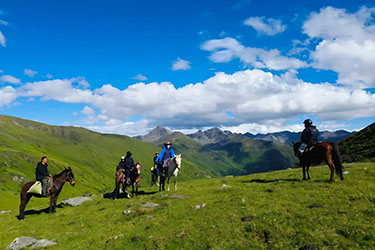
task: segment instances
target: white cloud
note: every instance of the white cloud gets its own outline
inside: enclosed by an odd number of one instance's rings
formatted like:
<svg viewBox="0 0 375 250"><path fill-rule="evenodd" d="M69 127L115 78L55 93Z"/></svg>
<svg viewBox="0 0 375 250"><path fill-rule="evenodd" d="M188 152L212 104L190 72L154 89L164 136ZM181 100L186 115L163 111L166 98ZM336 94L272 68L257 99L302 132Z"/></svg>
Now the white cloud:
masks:
<svg viewBox="0 0 375 250"><path fill-rule="evenodd" d="M25 68L24 70L24 74L29 77L31 78L35 76L38 72L34 70Z"/></svg>
<svg viewBox="0 0 375 250"><path fill-rule="evenodd" d="M191 69L191 68L190 64L192 63L186 60L184 60L178 57L176 61L174 61L172 65L172 69L173 71L182 70L187 70Z"/></svg>
<svg viewBox="0 0 375 250"><path fill-rule="evenodd" d="M83 114L89 116L89 115L93 115L95 114L95 110L92 108L88 106L85 106L81 112Z"/></svg>
<svg viewBox="0 0 375 250"><path fill-rule="evenodd" d="M16 89L10 86L6 86L1 88L0 89L0 107L3 106L11 104L17 97L17 94Z"/></svg>
<svg viewBox="0 0 375 250"><path fill-rule="evenodd" d="M31 97L39 97L43 100L53 100L68 103L81 103L87 105L81 112L87 116L83 123L90 124L89 128L97 131L109 133L140 134L157 125L161 125L173 128L187 129L217 126L243 132L244 127L249 131L257 132L281 130L279 128L294 129L284 125L285 121L300 115L314 116L323 121L331 121L337 119L350 120L363 117L372 117L375 112L375 95L360 89L356 90L328 83L314 84L302 81L296 77L296 71L290 71L280 76L260 70L247 70L229 74L221 72L201 83L190 84L177 89L172 83L166 82L137 83L129 86L123 91L108 84L96 89L82 89L82 86L75 84L76 79L61 79L31 82L20 87L14 92L12 87L8 88L6 92L12 96L5 101L7 105L18 96Z"/></svg>
<svg viewBox="0 0 375 250"><path fill-rule="evenodd" d="M20 79L17 78L10 75L2 75L0 78L0 82L7 83L15 84L19 84L21 82Z"/></svg>
<svg viewBox="0 0 375 250"><path fill-rule="evenodd" d="M363 87L375 87L375 29L374 20L375 8L361 7L356 13L349 13L344 9L339 9L331 7L322 8L318 13L313 12L306 21L303 26L303 31L311 38L319 39L314 51L311 52L311 57L314 62L312 66L319 69L330 70L337 72L339 77L337 82L343 84L354 85L358 84Z"/></svg>
<svg viewBox="0 0 375 250"><path fill-rule="evenodd" d="M0 69L0 73L3 73L4 71Z"/></svg>
<svg viewBox="0 0 375 250"><path fill-rule="evenodd" d="M202 44L201 49L212 52L210 56L210 60L217 63L223 63L231 61L235 58L239 58L244 64L257 68L265 68L273 70L281 70L302 68L307 66L306 62L304 62L296 58L291 57L287 57L280 55L280 51L276 49L268 50L250 47L246 47L239 43L236 39L230 38L226 38L222 39L216 39L207 41Z"/></svg>
<svg viewBox="0 0 375 250"><path fill-rule="evenodd" d="M2 25L7 26L8 24L8 22L4 20L1 20L0 18L0 25Z"/></svg>
<svg viewBox="0 0 375 250"><path fill-rule="evenodd" d="M52 79L53 77L53 75L49 73L45 76L47 79Z"/></svg>
<svg viewBox="0 0 375 250"><path fill-rule="evenodd" d="M3 45L1 46L6 47L6 39L2 32L0 30L0 45Z"/></svg>
<svg viewBox="0 0 375 250"><path fill-rule="evenodd" d="M138 74L135 76L131 78L137 80L142 81L146 81L149 79L147 77L141 74Z"/></svg>
<svg viewBox="0 0 375 250"><path fill-rule="evenodd" d="M283 25L281 21L272 18L258 17L251 17L247 19L244 22L245 25L250 26L255 29L258 33L272 36L281 33L285 31L287 25Z"/></svg>

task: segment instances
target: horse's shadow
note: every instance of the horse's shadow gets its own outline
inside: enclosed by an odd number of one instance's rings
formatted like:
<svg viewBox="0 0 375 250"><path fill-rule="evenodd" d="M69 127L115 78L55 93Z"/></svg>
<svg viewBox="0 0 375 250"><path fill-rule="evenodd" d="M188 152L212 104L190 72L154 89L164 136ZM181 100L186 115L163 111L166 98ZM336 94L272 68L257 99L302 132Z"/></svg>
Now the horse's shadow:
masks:
<svg viewBox="0 0 375 250"><path fill-rule="evenodd" d="M298 182L302 181L301 179L293 178L283 178L279 179L274 179L270 180L262 179L255 179L243 181L240 182L244 183L268 183L285 182Z"/></svg>
<svg viewBox="0 0 375 250"><path fill-rule="evenodd" d="M49 213L49 209L51 208L48 207L43 209L37 210L33 209L27 210L25 211L25 215L34 215L39 214L37 215L44 213L48 214ZM57 207L55 208L63 208L65 207L61 204L59 204L55 206ZM19 215L16 215L17 219L19 219Z"/></svg>
<svg viewBox="0 0 375 250"><path fill-rule="evenodd" d="M107 193L103 194L103 198L110 199L114 199L115 197L115 193L113 192L109 192L111 193ZM148 192L142 191L140 191L139 190L138 195L152 195L158 193L157 191ZM123 193L119 194L116 198L117 199L121 199L128 198L126 194L127 193ZM128 193L131 194L131 192Z"/></svg>

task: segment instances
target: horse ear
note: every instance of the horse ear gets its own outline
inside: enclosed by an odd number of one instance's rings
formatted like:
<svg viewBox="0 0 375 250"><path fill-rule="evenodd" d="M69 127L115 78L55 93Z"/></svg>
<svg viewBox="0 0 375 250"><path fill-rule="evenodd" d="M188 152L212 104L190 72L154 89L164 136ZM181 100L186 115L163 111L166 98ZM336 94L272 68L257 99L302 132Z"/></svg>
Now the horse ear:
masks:
<svg viewBox="0 0 375 250"><path fill-rule="evenodd" d="M72 170L70 166L69 165L68 170Z"/></svg>

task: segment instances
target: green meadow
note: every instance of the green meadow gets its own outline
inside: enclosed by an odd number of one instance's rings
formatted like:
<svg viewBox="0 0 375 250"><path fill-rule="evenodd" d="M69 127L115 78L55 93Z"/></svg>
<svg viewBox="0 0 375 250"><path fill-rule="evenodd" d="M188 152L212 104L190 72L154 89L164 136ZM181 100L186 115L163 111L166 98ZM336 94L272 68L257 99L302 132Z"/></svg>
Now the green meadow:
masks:
<svg viewBox="0 0 375 250"><path fill-rule="evenodd" d="M324 249L373 249L375 245L375 228L373 224L375 217L375 162L345 164L345 180L341 181L336 177L335 183L329 183L329 170L327 166L312 167L310 171L312 180L302 181L301 169L292 169L245 176L195 180L179 182L177 191L164 192L156 192L156 187L148 187L148 180L143 179L141 190L143 194L133 198L113 200L104 198L100 195L92 196L93 200L76 207L63 206L54 214L41 213L27 215L24 221L17 221L17 209L1 215L0 248L6 248L16 237L25 236L49 239L58 243L50 249L297 249L309 244ZM39 202L31 201L26 210L41 210L49 206L48 199L39 199ZM78 182L75 187L66 185L60 199L69 198L72 191L84 184ZM146 203L159 204L154 208L143 208ZM11 203L18 204L18 200L12 200ZM132 211L127 214L122 214L126 210ZM197 205L202 205L197 209L192 209Z"/></svg>

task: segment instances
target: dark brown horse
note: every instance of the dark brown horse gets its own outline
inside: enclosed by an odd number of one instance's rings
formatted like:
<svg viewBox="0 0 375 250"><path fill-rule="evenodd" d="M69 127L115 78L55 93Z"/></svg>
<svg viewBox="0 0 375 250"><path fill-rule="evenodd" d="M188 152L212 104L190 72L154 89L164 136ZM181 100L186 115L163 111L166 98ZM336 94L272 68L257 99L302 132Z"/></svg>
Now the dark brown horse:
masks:
<svg viewBox="0 0 375 250"><path fill-rule="evenodd" d="M293 147L295 155L299 158L300 162L300 166L302 167L303 171L303 180L306 180L306 175L305 171L306 169L308 179L310 179L309 170L310 165L316 165L322 163L323 161L329 166L330 170L330 182L334 182L334 170L336 170L336 174L339 175L341 180L343 180L343 166L342 164L338 146L336 142L331 142L323 141L311 147L305 151L302 155L298 152L302 142L293 143Z"/></svg>
<svg viewBox="0 0 375 250"><path fill-rule="evenodd" d="M124 170L122 168L118 168L116 172L115 179L115 188L112 194L112 198L115 199L120 197L120 187L121 183L123 185L122 190L124 193L125 191L126 183Z"/></svg>
<svg viewBox="0 0 375 250"><path fill-rule="evenodd" d="M50 202L49 213L56 213L56 203L59 195L64 185L67 180L73 187L75 184L74 175L70 167L65 169L59 174L53 176L53 186L49 189L48 193L50 197ZM33 196L39 198L47 198L39 194L31 193L26 193L30 188L36 181L30 181L25 184L22 188L20 193L21 203L19 209L19 214L18 219L23 220L25 216L25 210L26 206L29 201Z"/></svg>
<svg viewBox="0 0 375 250"><path fill-rule="evenodd" d="M123 169L117 169L116 175L115 178L115 188L112 195L113 199L119 198L120 196L120 186L122 183L122 190L124 194L125 192L127 199L128 197L127 189L131 184L132 188L132 194L134 194L134 186L136 189L136 195L138 195L138 187L140 183L141 175L140 177L141 166L139 162L137 162L130 172L130 176L126 180L125 178L125 174Z"/></svg>
<svg viewBox="0 0 375 250"><path fill-rule="evenodd" d="M138 162L134 165L136 166L132 169L131 168L130 177L130 184L132 187L132 197L134 194L134 188L136 189L135 194L138 195L138 188L140 183L141 177L141 167L140 162Z"/></svg>

